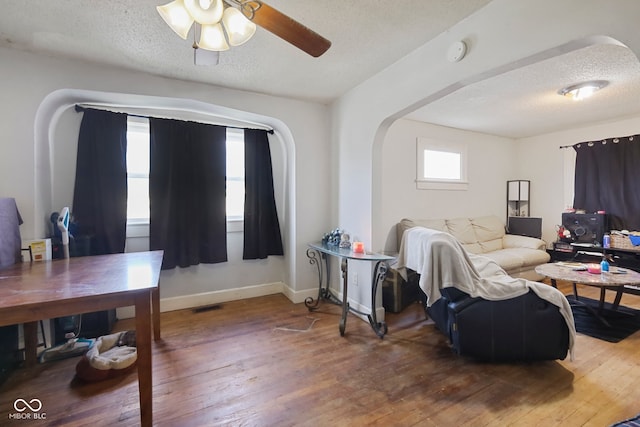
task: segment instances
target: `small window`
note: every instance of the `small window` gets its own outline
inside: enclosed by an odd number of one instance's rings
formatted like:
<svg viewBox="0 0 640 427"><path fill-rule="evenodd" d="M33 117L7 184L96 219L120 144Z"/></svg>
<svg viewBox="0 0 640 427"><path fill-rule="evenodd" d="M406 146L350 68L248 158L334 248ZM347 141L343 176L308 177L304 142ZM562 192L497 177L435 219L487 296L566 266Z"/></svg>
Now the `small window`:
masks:
<svg viewBox="0 0 640 427"><path fill-rule="evenodd" d="M417 138L417 160L416 185L418 189L459 190L466 190L468 186L466 169L467 165L466 155L467 151L465 145L458 143L451 143L432 140L425 138Z"/></svg>

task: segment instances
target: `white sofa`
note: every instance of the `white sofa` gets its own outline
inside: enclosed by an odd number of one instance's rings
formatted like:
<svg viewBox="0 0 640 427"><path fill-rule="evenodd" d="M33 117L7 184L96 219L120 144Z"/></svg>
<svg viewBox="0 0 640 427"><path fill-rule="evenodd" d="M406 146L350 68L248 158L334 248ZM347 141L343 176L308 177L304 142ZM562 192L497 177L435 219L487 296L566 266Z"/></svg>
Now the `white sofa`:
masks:
<svg viewBox="0 0 640 427"><path fill-rule="evenodd" d="M506 234L504 223L497 216L485 216L476 218L432 219L402 219L396 227L399 248L404 231L409 228L419 226L446 232L454 236L468 252L489 257L496 262L511 276L537 281L543 279L534 270L537 265L549 262L550 256L546 251L546 243L540 239L516 235Z"/></svg>

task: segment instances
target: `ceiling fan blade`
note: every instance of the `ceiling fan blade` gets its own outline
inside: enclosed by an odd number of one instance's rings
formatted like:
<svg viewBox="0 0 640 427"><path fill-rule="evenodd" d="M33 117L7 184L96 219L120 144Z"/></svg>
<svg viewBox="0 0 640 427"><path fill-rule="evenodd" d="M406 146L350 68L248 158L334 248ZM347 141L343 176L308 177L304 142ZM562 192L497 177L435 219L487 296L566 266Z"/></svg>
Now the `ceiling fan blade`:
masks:
<svg viewBox="0 0 640 427"><path fill-rule="evenodd" d="M241 11L249 20L295 46L314 57L319 57L328 50L331 45L330 41L286 15L274 8L261 1L256 0L252 1L241 2Z"/></svg>

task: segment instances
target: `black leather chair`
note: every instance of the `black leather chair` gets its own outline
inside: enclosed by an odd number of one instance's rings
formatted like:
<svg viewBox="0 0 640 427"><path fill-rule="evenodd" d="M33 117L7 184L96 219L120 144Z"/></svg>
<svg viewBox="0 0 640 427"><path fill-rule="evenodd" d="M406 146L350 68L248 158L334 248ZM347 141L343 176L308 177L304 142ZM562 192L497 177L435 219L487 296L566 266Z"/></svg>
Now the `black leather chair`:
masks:
<svg viewBox="0 0 640 427"><path fill-rule="evenodd" d="M537 296L533 291L515 298L497 301L492 301L481 298L472 298L467 294L453 287L441 289L442 297L430 307L426 307L426 298L422 298L426 312L435 323L438 329L448 337L453 349L457 354L483 361L495 362L553 360L566 358L569 348L569 329L558 307Z"/></svg>

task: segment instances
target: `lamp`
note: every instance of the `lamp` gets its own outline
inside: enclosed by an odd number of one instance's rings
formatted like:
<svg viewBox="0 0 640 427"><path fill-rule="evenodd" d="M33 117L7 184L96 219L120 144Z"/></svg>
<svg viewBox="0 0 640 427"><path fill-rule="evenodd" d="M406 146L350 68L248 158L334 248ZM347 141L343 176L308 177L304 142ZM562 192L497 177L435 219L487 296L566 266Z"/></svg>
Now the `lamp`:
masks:
<svg viewBox="0 0 640 427"><path fill-rule="evenodd" d="M594 81L590 81L566 87L559 90L558 94L569 97L577 101L582 100L591 96L598 90L608 85L608 82L603 80L596 80Z"/></svg>
<svg viewBox="0 0 640 427"><path fill-rule="evenodd" d="M185 40L194 22L201 26L200 37L197 47L213 51L224 51L229 49L229 45L236 46L243 44L251 38L256 30L256 25L245 17L237 8L231 6L230 4L236 4L242 7L241 3L233 0L175 0L163 6L157 6L158 13L172 30Z"/></svg>

